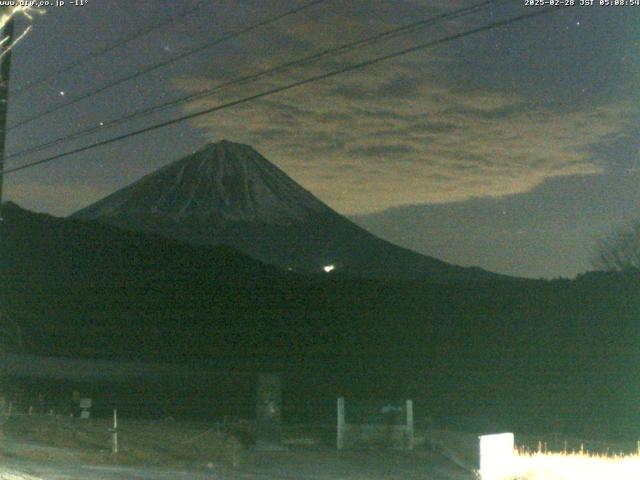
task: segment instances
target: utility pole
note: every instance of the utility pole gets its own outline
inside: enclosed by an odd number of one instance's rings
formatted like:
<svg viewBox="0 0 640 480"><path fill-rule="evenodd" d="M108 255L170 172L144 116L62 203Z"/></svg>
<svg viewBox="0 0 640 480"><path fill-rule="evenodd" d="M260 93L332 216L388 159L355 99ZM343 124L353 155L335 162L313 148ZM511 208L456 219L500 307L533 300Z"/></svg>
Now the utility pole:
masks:
<svg viewBox="0 0 640 480"><path fill-rule="evenodd" d="M0 162L0 222L3 221L1 208L2 204L3 183L4 177L3 173L4 169L6 130L7 124L8 97L9 89L9 79L11 56L11 47L13 42L14 24L13 16L11 17L0 31L0 39L5 38L4 42L0 48L0 53L6 53L0 60ZM10 409L6 394L6 377L3 375L0 379L0 417L3 422L6 418ZM10 14L11 6L0 7L0 15ZM10 49L6 52L4 49Z"/></svg>
<svg viewBox="0 0 640 480"><path fill-rule="evenodd" d="M14 17L12 16L5 25L0 34L0 39L4 39L1 49L5 55L0 59L0 156L0 172L4 172L5 148L7 129L7 121L8 103L11 57L11 48L13 44L14 36ZM2 204L4 175L0 173L0 205ZM12 7L6 6L0 8L0 15L9 14Z"/></svg>

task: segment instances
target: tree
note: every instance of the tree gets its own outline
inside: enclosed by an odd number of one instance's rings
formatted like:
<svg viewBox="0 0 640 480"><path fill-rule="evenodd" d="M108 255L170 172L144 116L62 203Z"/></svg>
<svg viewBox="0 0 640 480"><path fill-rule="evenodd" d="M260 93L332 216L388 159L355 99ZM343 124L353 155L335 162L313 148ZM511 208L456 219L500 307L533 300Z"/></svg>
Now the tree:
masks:
<svg viewBox="0 0 640 480"><path fill-rule="evenodd" d="M10 315L5 311L0 311L0 356L9 353L21 352L24 346L22 330L18 321L11 315Z"/></svg>
<svg viewBox="0 0 640 480"><path fill-rule="evenodd" d="M22 349L22 334L20 326L12 317L5 312L0 312L0 362L4 363L6 355L10 352L20 352ZM7 383L6 372L3 371L0 377L0 426L6 421L11 413L11 407L7 392ZM0 370L5 370L3 365Z"/></svg>
<svg viewBox="0 0 640 480"><path fill-rule="evenodd" d="M640 270L640 219L629 227L616 230L613 234L596 240L596 248L591 262L595 269L610 271L613 270L617 271Z"/></svg>

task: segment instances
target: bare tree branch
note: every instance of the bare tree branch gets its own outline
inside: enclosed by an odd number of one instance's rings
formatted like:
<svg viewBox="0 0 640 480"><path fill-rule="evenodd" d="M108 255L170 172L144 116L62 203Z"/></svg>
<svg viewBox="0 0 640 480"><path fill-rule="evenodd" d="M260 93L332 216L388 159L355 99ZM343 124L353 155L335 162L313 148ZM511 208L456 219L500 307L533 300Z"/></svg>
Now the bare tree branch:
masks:
<svg viewBox="0 0 640 480"><path fill-rule="evenodd" d="M599 270L614 271L625 271L633 269L640 269L640 220L634 223L629 227L621 229L606 237L600 238L595 240L595 250L591 262L593 267Z"/></svg>

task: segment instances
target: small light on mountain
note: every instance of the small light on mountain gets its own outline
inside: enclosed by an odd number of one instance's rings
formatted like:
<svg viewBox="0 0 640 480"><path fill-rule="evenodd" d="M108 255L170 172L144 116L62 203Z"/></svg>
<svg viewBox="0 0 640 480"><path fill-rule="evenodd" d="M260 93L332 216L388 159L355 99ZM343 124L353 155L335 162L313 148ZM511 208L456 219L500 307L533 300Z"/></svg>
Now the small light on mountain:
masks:
<svg viewBox="0 0 640 480"><path fill-rule="evenodd" d="M335 265L327 265L323 267L324 272L329 273L335 270Z"/></svg>

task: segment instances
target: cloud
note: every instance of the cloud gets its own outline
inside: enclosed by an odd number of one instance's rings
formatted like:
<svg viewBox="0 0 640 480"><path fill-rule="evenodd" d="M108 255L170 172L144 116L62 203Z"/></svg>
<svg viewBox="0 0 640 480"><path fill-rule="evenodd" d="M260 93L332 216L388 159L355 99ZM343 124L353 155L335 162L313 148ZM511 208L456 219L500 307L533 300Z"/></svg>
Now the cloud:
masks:
<svg viewBox="0 0 640 480"><path fill-rule="evenodd" d="M14 202L24 208L40 212L45 212L55 215L62 216L66 215L82 206L87 204L110 193L107 189L99 189L80 184L59 183L28 181L23 181L18 183L6 182L5 187L5 198Z"/></svg>
<svg viewBox="0 0 640 480"><path fill-rule="evenodd" d="M381 145L365 145L348 148L347 152L352 156L357 157L368 157L388 159L394 156L403 156L415 153L414 147L402 144L383 144Z"/></svg>
<svg viewBox="0 0 640 480"><path fill-rule="evenodd" d="M296 180L338 211L348 214L361 214L409 204L455 202L477 197L499 197L531 191L546 179L562 176L598 174L608 169L596 146L609 142L632 124L638 113L632 102L618 101L559 109L531 98L524 91L461 87L455 76L443 74L442 59L426 51L367 69L353 72L195 119L193 125L208 133L212 140L226 138L252 145ZM194 111L262 91L321 72L349 61L342 58L310 66L234 89L225 90L213 99L202 99L188 105L187 110ZM317 35L333 35L318 29L319 18L309 16L295 31L288 32L303 43ZM173 83L179 90L191 92L215 86L220 78L181 78ZM338 26L360 29L363 18L351 16L343 20L335 18ZM408 13L417 7L408 1L401 3Z"/></svg>

